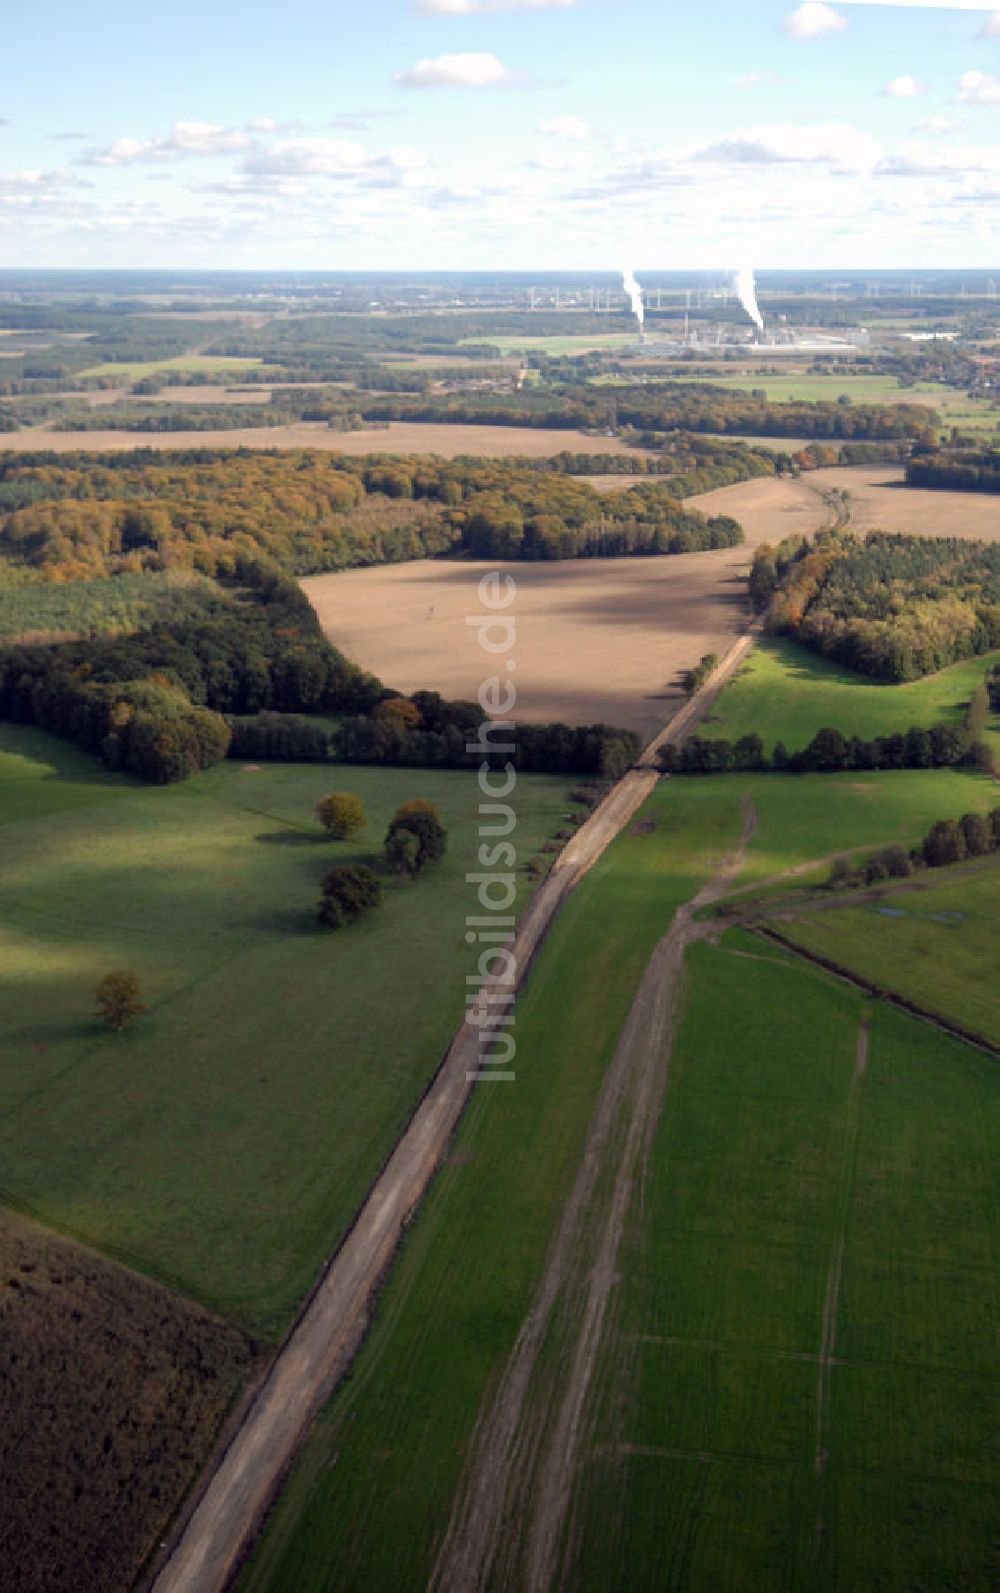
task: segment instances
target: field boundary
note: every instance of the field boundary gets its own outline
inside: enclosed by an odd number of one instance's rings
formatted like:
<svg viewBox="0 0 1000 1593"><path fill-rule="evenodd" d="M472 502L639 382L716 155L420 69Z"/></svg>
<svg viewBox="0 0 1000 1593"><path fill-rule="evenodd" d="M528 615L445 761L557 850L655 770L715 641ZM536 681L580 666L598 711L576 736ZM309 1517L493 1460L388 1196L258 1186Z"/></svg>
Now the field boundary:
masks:
<svg viewBox="0 0 1000 1593"><path fill-rule="evenodd" d="M352 1222L326 1264L276 1352L237 1429L219 1449L182 1512L145 1585L156 1593L216 1593L229 1585L242 1564L314 1418L348 1368L364 1339L373 1303L406 1228L435 1175L472 1092L480 1038L476 1015L495 990L487 983L459 1029ZM514 949L520 992L537 952L563 902L635 814L660 780L654 754L666 741L684 736L707 710L754 644L756 630L750 625L732 645L703 688L676 713L565 846L519 924Z"/></svg>
<svg viewBox="0 0 1000 1593"><path fill-rule="evenodd" d="M818 953L809 950L770 926L749 921L738 926L764 939L768 940L868 995L942 1031L950 1037L980 1050L995 1060L1000 1060L1000 1047L976 1032L922 1006Z"/></svg>

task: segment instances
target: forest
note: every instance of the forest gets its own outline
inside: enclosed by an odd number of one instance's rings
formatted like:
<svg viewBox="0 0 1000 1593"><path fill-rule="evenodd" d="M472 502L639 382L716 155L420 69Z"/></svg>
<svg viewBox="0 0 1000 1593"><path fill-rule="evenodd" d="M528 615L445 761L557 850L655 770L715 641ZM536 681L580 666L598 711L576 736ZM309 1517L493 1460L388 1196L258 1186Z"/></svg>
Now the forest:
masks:
<svg viewBox="0 0 1000 1593"><path fill-rule="evenodd" d="M475 740L485 716L478 704L447 702L431 691L403 697L352 664L323 637L316 615L295 582L262 562L246 561L223 586L205 581L177 594L169 612L128 636L0 646L0 719L36 724L99 755L108 766L160 784L180 780L229 756L293 761L331 758L348 762L472 768L495 757ZM573 728L558 724L518 728L511 762L525 770L618 775L635 760L639 740L633 733L602 725ZM307 715L339 717L339 723L318 724Z"/></svg>
<svg viewBox="0 0 1000 1593"><path fill-rule="evenodd" d="M608 505L582 481L557 471L507 470L502 463L392 459L338 461L325 455L215 454L0 458L0 584L22 626L0 649L0 717L38 725L98 753L108 765L156 782L178 781L228 755L273 758L332 757L344 761L460 767L481 762L483 752L467 745L484 716L480 708L419 692L406 699L350 663L323 636L315 613L292 577L299 572L478 549L502 540L515 557L566 557L583 551L677 551L686 546L726 546L743 535L736 522L686 513L666 482L646 480ZM513 761L520 768L595 774L618 772L635 759L636 736L601 725L577 729L556 725L520 729ZM306 715L338 717L338 724L317 727Z"/></svg>
<svg viewBox="0 0 1000 1593"><path fill-rule="evenodd" d="M911 681L1000 646L1000 545L949 538L926 538L872 531L862 540L847 532L819 533L812 542L800 536L787 539L775 548L765 545L756 551L750 579L750 595L773 633L785 634L860 673L891 682Z"/></svg>
<svg viewBox="0 0 1000 1593"><path fill-rule="evenodd" d="M629 492L601 496L586 482L564 472L506 460L443 460L394 456L350 458L322 454L200 451L98 455L0 455L0 587L5 564L40 571L46 579L65 581L147 571L184 569L211 576L230 576L239 560L264 556L289 573L301 574L446 554L540 559L678 552L732 545L742 540L742 529L728 517L709 518L682 507L682 494L772 471L770 461L743 448L734 459L678 452L679 476L639 481Z"/></svg>
<svg viewBox="0 0 1000 1593"><path fill-rule="evenodd" d="M950 490L1000 493L1000 446L992 445L978 448L967 447L917 448L906 466L906 481L909 486Z"/></svg>

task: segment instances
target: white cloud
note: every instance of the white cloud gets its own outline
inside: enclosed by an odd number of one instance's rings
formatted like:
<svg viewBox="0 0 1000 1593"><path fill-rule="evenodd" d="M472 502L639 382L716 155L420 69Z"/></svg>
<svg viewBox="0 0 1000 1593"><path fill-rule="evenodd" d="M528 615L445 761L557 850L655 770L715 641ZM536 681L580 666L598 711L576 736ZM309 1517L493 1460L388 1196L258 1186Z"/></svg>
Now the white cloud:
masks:
<svg viewBox="0 0 1000 1593"><path fill-rule="evenodd" d="M397 86L407 88L459 87L464 88L490 88L511 86L521 80L506 67L493 53L458 53L423 59L406 71L394 75L392 82Z"/></svg>
<svg viewBox="0 0 1000 1593"><path fill-rule="evenodd" d="M989 74L976 70L964 72L960 80L959 103L971 104L991 105L1000 103L1000 76Z"/></svg>
<svg viewBox="0 0 1000 1593"><path fill-rule="evenodd" d="M979 36L982 37L996 37L1000 36L1000 11L995 11L985 22Z"/></svg>
<svg viewBox="0 0 1000 1593"><path fill-rule="evenodd" d="M576 5L578 0L417 0L414 8L419 14L445 16L471 15L480 13L523 10L534 11L553 9L567 9Z"/></svg>
<svg viewBox="0 0 1000 1593"><path fill-rule="evenodd" d="M873 169L881 157L881 148L872 137L849 124L834 124L810 126L787 124L739 130L695 151L693 158L702 162L744 165L761 165L798 164L823 165L838 171L864 171Z"/></svg>
<svg viewBox="0 0 1000 1593"><path fill-rule="evenodd" d="M898 99L905 99L918 97L926 92L926 86L912 75L902 75L891 80L884 86L881 92L883 96Z"/></svg>
<svg viewBox="0 0 1000 1593"><path fill-rule="evenodd" d="M270 146L256 148L240 162L239 171L245 176L269 178L314 177L344 178L414 171L426 166L426 155L408 146L395 146L384 154L372 155L361 145L352 141L319 137L287 139Z"/></svg>
<svg viewBox="0 0 1000 1593"><path fill-rule="evenodd" d="M898 153L888 156L880 163L879 176L970 177L985 174L994 175L1000 173L1000 145L939 146L929 145L916 140L909 140L901 148Z"/></svg>
<svg viewBox="0 0 1000 1593"><path fill-rule="evenodd" d="M63 192L68 189L86 187L84 183L70 172L63 170L24 169L16 172L0 173L0 198L18 200L32 200Z"/></svg>
<svg viewBox="0 0 1000 1593"><path fill-rule="evenodd" d="M755 71L738 76L734 81L734 86L741 89L753 89L773 84L778 81L776 73Z"/></svg>
<svg viewBox="0 0 1000 1593"><path fill-rule="evenodd" d="M962 120L944 115L934 115L915 125L912 129L913 134L924 134L934 136L945 135L960 129L965 125Z"/></svg>
<svg viewBox="0 0 1000 1593"><path fill-rule="evenodd" d="M844 30L847 26L846 21L841 15L821 0L807 0L800 7L785 18L783 25L786 31L798 39L808 39Z"/></svg>
<svg viewBox="0 0 1000 1593"><path fill-rule="evenodd" d="M214 124L195 121L177 121L167 135L157 135L143 140L127 137L119 138L107 147L89 149L80 156L80 163L106 167L125 166L140 163L168 162L193 157L209 157L223 155L247 149L253 143L249 133L243 129L221 127Z"/></svg>
<svg viewBox="0 0 1000 1593"><path fill-rule="evenodd" d="M546 135L581 141L589 140L593 135L587 122L577 116L564 116L551 119L540 124L538 131Z"/></svg>
<svg viewBox="0 0 1000 1593"><path fill-rule="evenodd" d="M531 161L531 166L536 169L551 172L584 172L591 169L591 162L583 152L570 154L556 149L546 149L537 154Z"/></svg>

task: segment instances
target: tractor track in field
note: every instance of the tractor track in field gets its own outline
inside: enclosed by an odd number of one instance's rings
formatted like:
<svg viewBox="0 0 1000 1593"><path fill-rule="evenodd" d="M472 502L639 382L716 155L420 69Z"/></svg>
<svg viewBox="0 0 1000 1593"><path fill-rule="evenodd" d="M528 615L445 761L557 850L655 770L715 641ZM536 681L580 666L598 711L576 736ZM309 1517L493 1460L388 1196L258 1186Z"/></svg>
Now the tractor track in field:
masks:
<svg viewBox="0 0 1000 1593"><path fill-rule="evenodd" d="M502 988L499 981L485 984L350 1227L300 1311L234 1433L214 1457L145 1584L155 1593L216 1593L230 1585L315 1417L356 1355L369 1324L371 1305L389 1268L404 1229L432 1181L470 1095L481 1062L480 1027L491 995ZM661 745L682 739L703 716L754 645L756 627L750 626L732 645L701 691L685 704L568 842L518 924L513 950L520 990L537 950L565 899L629 822L658 783L656 754Z"/></svg>
<svg viewBox="0 0 1000 1593"><path fill-rule="evenodd" d="M858 1026L855 1050L855 1063L849 1089L847 1119L836 1235L828 1271L822 1319L816 1390L815 1469L819 1476L819 1501L816 1531L817 1544L822 1539L826 1529L827 1492L826 1479L828 1458L827 1439L827 1417L832 1369L836 1363L835 1350L849 1210L854 1190L862 1086L870 1056L872 1020L870 1011L865 1011Z"/></svg>
<svg viewBox="0 0 1000 1593"><path fill-rule="evenodd" d="M717 899L740 867L757 819L748 803L739 847L695 897L679 909L653 953L637 991L595 1109L577 1176L549 1251L540 1285L495 1393L480 1414L463 1483L431 1581L435 1593L470 1593L492 1582L540 1593L553 1584L581 1444L585 1407L615 1281L618 1254L628 1210L644 1174L666 1084L670 1045L686 951L713 930L710 922L695 922L695 911ZM556 1316L571 1296L575 1303L568 1375L556 1392L534 1386L543 1344ZM511 1546L524 1543L524 1563L518 1568L509 1564ZM610 1192L604 1200L601 1190L610 1179Z"/></svg>

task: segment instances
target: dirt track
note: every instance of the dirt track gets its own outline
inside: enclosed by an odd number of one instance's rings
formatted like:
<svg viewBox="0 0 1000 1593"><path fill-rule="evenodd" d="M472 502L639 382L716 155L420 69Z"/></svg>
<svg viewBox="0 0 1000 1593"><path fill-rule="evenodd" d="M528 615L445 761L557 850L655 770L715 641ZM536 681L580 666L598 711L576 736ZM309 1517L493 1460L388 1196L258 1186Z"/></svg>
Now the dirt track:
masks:
<svg viewBox="0 0 1000 1593"><path fill-rule="evenodd" d="M492 1582L544 1593L558 1576L557 1557L580 1445L585 1405L611 1293L626 1215L647 1161L666 1083L670 1036L687 948L711 929L693 919L696 910L719 898L740 866L755 825L754 811L748 806L740 846L696 897L678 910L645 971L602 1088L575 1183L551 1247L536 1299L523 1325L496 1394L482 1415L473 1439L473 1454L431 1584L438 1593L470 1593ZM536 1382L540 1352L560 1302L575 1324L568 1378L554 1390ZM610 1178L610 1196L601 1210L599 1190ZM514 1564L519 1546L524 1547L524 1562Z"/></svg>
<svg viewBox="0 0 1000 1593"><path fill-rule="evenodd" d="M338 1251L333 1256L280 1351L238 1430L206 1480L153 1580L154 1593L217 1593L230 1581L313 1418L354 1355L367 1326L369 1305L397 1246L405 1224L430 1183L467 1100L480 1059L475 1007L457 1034L441 1066ZM659 779L654 768L647 765L628 772L567 844L521 921L514 946L519 984L524 980L535 951L565 898L634 815ZM685 733L745 655L750 639L740 638L709 683L656 740ZM492 992L485 986L480 1001Z"/></svg>

